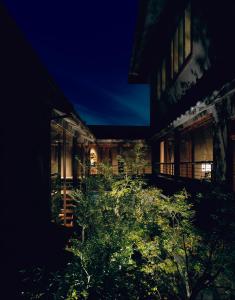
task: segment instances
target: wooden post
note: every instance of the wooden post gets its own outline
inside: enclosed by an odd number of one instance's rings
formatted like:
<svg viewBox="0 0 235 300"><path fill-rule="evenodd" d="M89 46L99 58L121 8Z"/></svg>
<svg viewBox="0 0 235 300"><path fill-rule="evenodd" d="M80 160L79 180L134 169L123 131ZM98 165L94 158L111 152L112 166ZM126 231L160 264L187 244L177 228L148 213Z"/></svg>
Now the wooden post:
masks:
<svg viewBox="0 0 235 300"><path fill-rule="evenodd" d="M63 204L64 220L64 224L66 227L66 132L64 128L63 129Z"/></svg>
<svg viewBox="0 0 235 300"><path fill-rule="evenodd" d="M179 147L180 143L180 135L178 131L179 130L175 130L174 135L174 175L175 177L179 177L180 173L180 151Z"/></svg>
<svg viewBox="0 0 235 300"><path fill-rule="evenodd" d="M57 149L58 153L57 151L58 155L58 173L60 177L61 180L61 174L62 176L61 171L61 142L59 139L58 144L58 151ZM61 139L61 137L58 138Z"/></svg>
<svg viewBox="0 0 235 300"><path fill-rule="evenodd" d="M192 178L195 178L195 164L194 166L195 159L195 146L194 135L192 132L191 137L191 153L192 169Z"/></svg>
<svg viewBox="0 0 235 300"><path fill-rule="evenodd" d="M75 189L78 185L78 152L77 137L75 136L73 137L72 154L72 170L73 182L73 186Z"/></svg>

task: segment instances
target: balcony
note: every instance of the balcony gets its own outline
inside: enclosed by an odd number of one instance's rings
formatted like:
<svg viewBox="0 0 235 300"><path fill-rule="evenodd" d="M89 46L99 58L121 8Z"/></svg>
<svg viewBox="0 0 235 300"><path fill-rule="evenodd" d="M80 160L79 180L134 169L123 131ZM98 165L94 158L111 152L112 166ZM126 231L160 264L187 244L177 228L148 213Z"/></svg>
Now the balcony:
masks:
<svg viewBox="0 0 235 300"><path fill-rule="evenodd" d="M173 163L161 163L157 164L158 169L160 170L160 174L173 175L174 175L175 170L174 172L175 164Z"/></svg>
<svg viewBox="0 0 235 300"><path fill-rule="evenodd" d="M195 162L181 162L180 165L180 176L189 178L198 179L210 180L212 179L213 167L213 161L199 161Z"/></svg>
<svg viewBox="0 0 235 300"><path fill-rule="evenodd" d="M156 168L160 174L169 175L173 176L178 174L174 171L178 169L179 175L180 177L187 178L202 180L206 180L211 181L213 177L213 161L198 161L194 162L181 162L177 164L178 163L158 163L156 164Z"/></svg>

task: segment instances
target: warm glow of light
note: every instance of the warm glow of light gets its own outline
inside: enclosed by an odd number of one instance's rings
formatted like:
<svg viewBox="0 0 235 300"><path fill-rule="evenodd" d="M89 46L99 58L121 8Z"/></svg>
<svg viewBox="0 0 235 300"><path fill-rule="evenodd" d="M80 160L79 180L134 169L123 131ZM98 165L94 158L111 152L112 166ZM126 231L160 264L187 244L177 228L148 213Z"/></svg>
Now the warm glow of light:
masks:
<svg viewBox="0 0 235 300"><path fill-rule="evenodd" d="M161 162L160 167L160 173L163 173L163 165L162 165L165 161L164 154L164 150L165 146L164 145L164 141L161 141L160 144L160 164Z"/></svg>
<svg viewBox="0 0 235 300"><path fill-rule="evenodd" d="M97 150L95 148L91 148L90 153L90 162L91 166L92 166L96 165L97 161Z"/></svg>
<svg viewBox="0 0 235 300"><path fill-rule="evenodd" d="M201 167L203 173L204 172L211 172L211 164L209 163L203 163Z"/></svg>

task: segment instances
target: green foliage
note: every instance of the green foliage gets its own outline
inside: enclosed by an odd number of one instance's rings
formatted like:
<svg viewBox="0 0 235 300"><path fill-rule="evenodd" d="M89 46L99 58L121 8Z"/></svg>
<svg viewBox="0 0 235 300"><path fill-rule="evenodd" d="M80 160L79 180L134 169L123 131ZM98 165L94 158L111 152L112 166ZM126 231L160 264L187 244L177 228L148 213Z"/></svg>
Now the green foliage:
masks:
<svg viewBox="0 0 235 300"><path fill-rule="evenodd" d="M71 242L74 259L66 271L64 276L69 279L66 299L70 299L74 295L79 295L80 299L163 299L161 297L189 299L190 292L189 269L195 273L200 266L195 260L189 267L186 256L195 253L201 238L192 226L193 213L191 207L187 202L187 195L184 191L169 198L164 197L157 188L146 188L140 178L132 179L128 175L120 179L115 181L109 181L110 189L106 189L107 184L103 179L99 181L99 189L93 190L90 177L85 192L76 191L73 196L77 203L76 217L82 232L81 237L75 236Z"/></svg>
<svg viewBox="0 0 235 300"><path fill-rule="evenodd" d="M137 175L139 176L144 174L144 171L147 166L148 168L147 155L147 146L140 143L136 143L133 149L129 149L125 151L123 151L123 153L117 157L119 162L123 167L123 174L128 175L132 174L133 175Z"/></svg>
<svg viewBox="0 0 235 300"><path fill-rule="evenodd" d="M225 241L221 237L220 227L229 229L230 223L225 225L222 217L215 226L214 231L209 234L194 226L195 214L185 191L176 194L171 197L165 197L158 189L151 187L147 188L141 178L131 178L124 175L122 179L112 180L97 177L99 189L93 189L92 179L88 178L87 190L83 192L77 190L73 196L77 203L76 215L82 234L73 238L70 251L74 254L74 258L63 275L68 280L66 296L57 295L58 299L77 299L130 299L195 299L200 295L219 293L222 299L230 299L233 281L228 276L234 276L231 263L234 258L234 248L231 248L231 241L225 245ZM202 201L206 201L206 195L199 195ZM211 218L217 218L218 211ZM230 289L229 296L225 295ZM222 193L220 197L227 197Z"/></svg>
<svg viewBox="0 0 235 300"><path fill-rule="evenodd" d="M160 190L154 187L147 187L141 176L129 177L125 171L122 177L112 177L109 165L103 165L103 175L91 176L86 178L82 184L83 189L74 191L72 196L76 204L75 214L79 231L71 238L69 251L73 254L73 259L68 263L66 268L62 271L51 274L46 292L37 291L37 295L51 294L54 299L80 300L91 299L99 300L120 299L140 300L155 299L206 299L213 295L214 299L233 299L234 279L234 261L235 256L234 245L234 200L232 196L219 190L197 195L197 213L189 200L189 196L186 191L182 191L170 197L163 196Z"/></svg>

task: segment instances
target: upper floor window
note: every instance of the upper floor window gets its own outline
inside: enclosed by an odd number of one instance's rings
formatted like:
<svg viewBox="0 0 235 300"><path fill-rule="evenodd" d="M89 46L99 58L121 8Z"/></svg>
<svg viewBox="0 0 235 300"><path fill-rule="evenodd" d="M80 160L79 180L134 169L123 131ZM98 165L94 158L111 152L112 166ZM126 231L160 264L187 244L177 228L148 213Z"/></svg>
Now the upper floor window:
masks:
<svg viewBox="0 0 235 300"><path fill-rule="evenodd" d="M182 17L179 23L178 32L178 58L179 66L183 65L184 59L184 51L185 53L184 48L184 22Z"/></svg>
<svg viewBox="0 0 235 300"><path fill-rule="evenodd" d="M159 99L161 95L166 88L168 80L173 79L177 75L184 63L191 53L192 49L191 23L191 5L190 2L185 9L183 14L179 20L177 28L171 41L171 46L169 55L164 58L157 73L157 95Z"/></svg>
<svg viewBox="0 0 235 300"><path fill-rule="evenodd" d="M184 57L185 59L190 55L192 46L191 31L191 5L189 4L186 9L185 11L184 18L184 28L185 36L184 41L185 39L184 47L184 51L185 57Z"/></svg>
<svg viewBox="0 0 235 300"><path fill-rule="evenodd" d="M172 66L171 75L172 80L174 77L179 71L181 67L185 61L191 53L192 44L191 33L191 6L189 3L185 10L183 15L180 19L177 28L175 32L174 37L171 42L171 61Z"/></svg>

